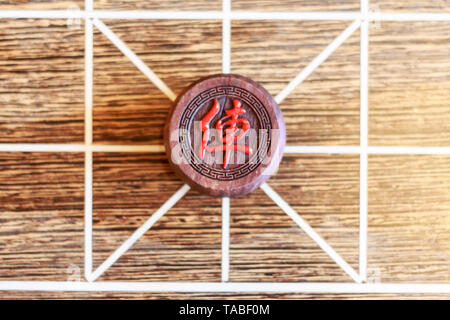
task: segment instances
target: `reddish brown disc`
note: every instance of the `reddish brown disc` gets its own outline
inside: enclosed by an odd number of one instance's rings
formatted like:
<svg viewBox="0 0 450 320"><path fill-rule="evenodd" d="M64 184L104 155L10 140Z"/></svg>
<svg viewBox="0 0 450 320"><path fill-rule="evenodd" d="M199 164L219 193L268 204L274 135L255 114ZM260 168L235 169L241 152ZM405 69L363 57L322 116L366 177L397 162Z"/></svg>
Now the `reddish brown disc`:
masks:
<svg viewBox="0 0 450 320"><path fill-rule="evenodd" d="M219 74L202 79L189 87L176 99L165 127L165 145L169 161L178 175L191 186L212 196L242 196L254 190L267 180L277 169L282 157L286 137L284 121L279 107L273 98L261 85L243 76L231 74Z"/></svg>

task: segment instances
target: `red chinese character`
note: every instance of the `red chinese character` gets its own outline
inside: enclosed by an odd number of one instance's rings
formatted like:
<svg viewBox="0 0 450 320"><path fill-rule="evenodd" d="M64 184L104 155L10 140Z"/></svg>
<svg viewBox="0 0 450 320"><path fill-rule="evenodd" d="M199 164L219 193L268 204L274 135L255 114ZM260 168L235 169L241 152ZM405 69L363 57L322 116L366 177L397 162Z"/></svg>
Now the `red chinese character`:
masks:
<svg viewBox="0 0 450 320"><path fill-rule="evenodd" d="M219 120L216 124L216 128L218 131L218 138L221 144L216 146L208 146L210 131L209 125L212 119L216 116L220 109L220 105L216 98L213 106L211 109L204 117L201 121L200 125L202 133L202 141L199 153L200 158L203 160L206 151L210 152L225 151L224 158L224 168L227 167L232 150L237 150L249 154L253 152L250 147L244 144L237 144L238 141L243 138L250 127L249 121L244 118L237 118L242 114L246 112L241 106L241 102L237 99L233 99L234 108L229 110L225 110L226 115ZM235 136L235 134L240 130L239 134ZM223 133L225 130L225 136Z"/></svg>

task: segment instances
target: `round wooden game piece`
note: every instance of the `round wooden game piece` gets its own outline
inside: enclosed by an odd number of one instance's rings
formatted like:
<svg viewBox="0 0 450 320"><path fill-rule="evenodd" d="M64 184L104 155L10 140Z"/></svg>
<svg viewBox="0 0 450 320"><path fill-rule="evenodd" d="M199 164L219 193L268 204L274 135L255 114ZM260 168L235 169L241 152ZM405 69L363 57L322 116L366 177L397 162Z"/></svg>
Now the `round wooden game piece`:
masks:
<svg viewBox="0 0 450 320"><path fill-rule="evenodd" d="M282 157L286 138L284 121L279 107L271 95L259 84L248 78L233 74L219 74L202 79L188 87L176 100L172 109L165 127L165 146L169 161L178 175L191 186L209 195L232 197L244 195L254 190L267 180L277 169Z"/></svg>

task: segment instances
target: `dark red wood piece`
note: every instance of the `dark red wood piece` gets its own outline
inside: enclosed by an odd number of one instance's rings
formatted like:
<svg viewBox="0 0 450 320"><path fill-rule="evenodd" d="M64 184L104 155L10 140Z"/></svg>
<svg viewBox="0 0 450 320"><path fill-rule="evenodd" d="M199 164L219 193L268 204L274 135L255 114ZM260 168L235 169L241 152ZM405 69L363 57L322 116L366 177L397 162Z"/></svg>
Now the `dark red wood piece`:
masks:
<svg viewBox="0 0 450 320"><path fill-rule="evenodd" d="M178 175L191 186L212 196L242 196L254 190L267 180L276 170L282 158L286 137L284 121L279 107L271 95L260 85L252 80L242 76L233 74L219 74L202 79L188 87L175 101L165 127L165 146L169 161Z"/></svg>

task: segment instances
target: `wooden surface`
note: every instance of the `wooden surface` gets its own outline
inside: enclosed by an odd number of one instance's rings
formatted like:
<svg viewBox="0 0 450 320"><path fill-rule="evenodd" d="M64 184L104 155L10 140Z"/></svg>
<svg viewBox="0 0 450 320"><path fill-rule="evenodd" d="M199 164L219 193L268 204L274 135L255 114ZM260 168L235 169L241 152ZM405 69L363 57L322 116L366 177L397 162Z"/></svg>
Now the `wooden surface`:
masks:
<svg viewBox="0 0 450 320"><path fill-rule="evenodd" d="M271 0L232 0L232 9L238 11L311 11L359 11L360 0L324 0L320 1L310 0L285 0L281 1Z"/></svg>
<svg viewBox="0 0 450 320"><path fill-rule="evenodd" d="M450 146L450 106L449 102L450 94L450 62L449 58L450 46L450 22L395 22L381 21L370 32L370 89L369 100L370 106L369 139L371 145L379 145Z"/></svg>
<svg viewBox="0 0 450 320"><path fill-rule="evenodd" d="M63 280L83 272L84 155L76 153L0 153L0 280ZM450 283L450 185L449 156L376 155L369 157L369 215L368 282ZM66 20L0 19L0 118L1 142L82 143L84 139L84 27L68 28ZM449 22L389 22L371 23L369 145L449 146L449 142ZM221 201L190 191L172 209L99 279L105 281L221 281ZM243 199L231 201L230 281L309 281L352 282L350 278L260 190ZM354 268L358 270L359 212L359 155L286 155L278 173L268 182ZM182 184L170 170L164 154L94 153L94 266L98 266ZM281 104L287 127L288 145L359 145L359 31L355 33ZM162 130L170 102L96 29L94 39L94 143L162 145ZM253 78L275 95L350 23L342 21L232 21L231 70ZM221 21L104 20L106 24L154 71L178 94L185 85L204 75L221 72ZM66 293L7 292L1 298L252 298L395 298L399 295L220 294ZM320 8L310 2L308 10L358 10L359 2L327 2ZM277 6L265 0L257 10L292 10L288 1ZM383 9L399 10L399 2L379 1ZM114 1L96 1L97 8L114 9ZM400 295L412 299L426 297L450 298L446 295ZM247 1L234 0L233 8L245 10ZM37 8L55 8L62 3L48 1ZM22 1L19 8L36 8L36 2ZM132 9L133 1L120 3L120 9ZM178 11L177 1L163 3ZM10 5L11 1L1 1L0 10ZM196 1L189 1L185 6L196 9Z"/></svg>
<svg viewBox="0 0 450 320"><path fill-rule="evenodd" d="M52 10L56 9L61 10L61 9L76 10L77 8L82 9L84 8L84 0L0 0L0 10Z"/></svg>
<svg viewBox="0 0 450 320"><path fill-rule="evenodd" d="M1 97L0 120L1 135L0 142L7 143L83 143L84 137L84 24L77 28L67 28L67 20L21 19L0 19L0 49L1 53L0 62L0 93Z"/></svg>

